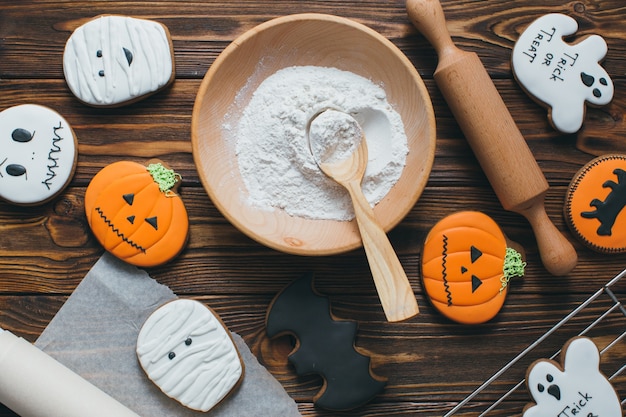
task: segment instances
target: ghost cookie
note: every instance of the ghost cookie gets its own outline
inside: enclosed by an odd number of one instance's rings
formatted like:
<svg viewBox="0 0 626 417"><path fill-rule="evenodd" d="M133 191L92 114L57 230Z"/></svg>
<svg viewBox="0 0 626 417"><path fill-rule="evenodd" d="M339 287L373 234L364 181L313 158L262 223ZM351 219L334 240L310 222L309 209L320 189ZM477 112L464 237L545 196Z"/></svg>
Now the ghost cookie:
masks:
<svg viewBox="0 0 626 417"><path fill-rule="evenodd" d="M176 257L186 244L189 226L188 217L183 201L176 191L181 177L160 162L154 161L146 166L132 161L119 161L105 167L94 176L87 188L85 196L85 211L88 222L94 235L105 249L115 256L133 265L144 267L158 266L165 263Z"/></svg>
<svg viewBox="0 0 626 417"><path fill-rule="evenodd" d="M244 375L244 366L237 349L229 333L220 319L213 311L200 302L188 299L177 299L163 305L150 315L142 327L138 335L136 351L141 366L147 375L165 394L191 409L205 412L216 406L238 386Z"/></svg>
<svg viewBox="0 0 626 417"><path fill-rule="evenodd" d="M592 340L584 337L578 337L569 341L565 346L562 352L562 365L551 360L543 359L534 362L529 368L526 379L527 386L534 402L527 405L524 410L522 417L564 416L585 416L622 417L622 409L618 395L609 381L599 369L600 357L598 349Z"/></svg>
<svg viewBox="0 0 626 417"><path fill-rule="evenodd" d="M461 211L448 216L439 221L429 232L424 242L421 261L421 272L424 289L432 304L439 312L450 319L463 324L476 324L483 323L495 317L502 307L507 294L509 281L512 277L523 276L525 264L519 251L511 248L514 244L507 239L495 221L485 214L474 211Z"/></svg>
<svg viewBox="0 0 626 417"><path fill-rule="evenodd" d="M549 119L554 128L564 133L575 133L581 128L585 113L585 104L600 106L608 104L612 99L614 92L614 86L608 74L599 63L607 54L607 44L600 36L592 35L574 44L564 42L563 38L574 34L578 29L578 24L573 18L562 14L548 14L537 19L521 34L512 51L512 69L515 77L525 91L536 100L549 108Z"/></svg>
<svg viewBox="0 0 626 417"><path fill-rule="evenodd" d="M117 107L137 101L164 88L174 81L175 67L172 43L168 29L162 24L148 20L116 15L102 15L91 20L76 29L66 43L63 59L63 68L66 82L72 93L84 104L96 107Z"/></svg>
<svg viewBox="0 0 626 417"><path fill-rule="evenodd" d="M581 168L572 180L566 194L564 209L564 216L573 234L588 247L598 252L605 253L626 253L626 155L611 154L601 156L594 159Z"/></svg>
<svg viewBox="0 0 626 417"><path fill-rule="evenodd" d="M60 194L70 182L75 170L77 155L77 142L73 131L66 119L50 108L33 104L25 104L8 108L0 112L0 137L4 144L0 153L0 197L8 202L19 205L35 205L45 203Z"/></svg>

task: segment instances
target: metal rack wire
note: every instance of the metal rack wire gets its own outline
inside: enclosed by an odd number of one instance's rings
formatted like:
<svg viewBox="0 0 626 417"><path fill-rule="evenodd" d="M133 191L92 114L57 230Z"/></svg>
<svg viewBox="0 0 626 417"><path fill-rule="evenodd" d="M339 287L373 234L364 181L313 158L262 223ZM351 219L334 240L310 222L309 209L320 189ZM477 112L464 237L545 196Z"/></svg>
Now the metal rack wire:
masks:
<svg viewBox="0 0 626 417"><path fill-rule="evenodd" d="M626 268L567 315L544 334L532 343L464 399L454 406L444 417L450 417L475 406L474 402L478 395L482 393L498 381L515 365L523 362L530 353L562 327L588 308L594 303L602 298L609 303L604 311L603 311L577 333L572 334L571 337L577 336L584 336L609 317L619 320L619 324L623 321L623 331L619 334L600 351L601 357L611 350L620 342L626 340L626 307L611 289L626 275ZM524 387L526 380L522 379L494 402L487 404L485 409L476 414L480 417L485 416L496 409L515 392ZM626 372L626 364L622 364L619 368L606 377L612 382L620 375ZM626 407L626 397L622 397L621 401L622 407ZM560 349L549 358L554 359L560 354ZM481 408L485 404L478 402ZM626 395L624 391L620 395ZM474 408L472 415L476 412Z"/></svg>

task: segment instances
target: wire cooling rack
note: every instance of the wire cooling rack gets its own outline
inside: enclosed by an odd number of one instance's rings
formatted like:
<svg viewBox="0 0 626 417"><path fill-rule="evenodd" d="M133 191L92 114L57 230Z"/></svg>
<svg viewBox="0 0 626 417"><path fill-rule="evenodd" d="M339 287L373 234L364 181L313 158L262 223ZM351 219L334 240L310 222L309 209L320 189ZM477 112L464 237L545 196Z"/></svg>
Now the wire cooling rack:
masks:
<svg viewBox="0 0 626 417"><path fill-rule="evenodd" d="M473 416L484 416L497 414L504 401L525 391L526 379L521 379L518 383L514 384L494 401L481 400L480 396L496 386L501 389L508 372L515 368L522 366L526 369L536 358L530 358L539 347L558 331L563 330L569 333L571 337L591 335L594 330L609 322L614 323L611 327L618 335L611 335L605 346L600 349L601 358L607 356L620 343L626 341L626 308L612 289L626 274L626 268L539 338L531 344L448 412L444 417L469 413ZM602 368L602 359L600 369L613 384L621 398L622 407L626 407L626 387L617 388L614 383L622 373L626 373L626 364L619 364L608 372ZM554 360L560 353L560 349L549 358ZM529 403L531 398L526 394ZM575 332L570 328L575 327ZM522 409L518 413L521 415Z"/></svg>

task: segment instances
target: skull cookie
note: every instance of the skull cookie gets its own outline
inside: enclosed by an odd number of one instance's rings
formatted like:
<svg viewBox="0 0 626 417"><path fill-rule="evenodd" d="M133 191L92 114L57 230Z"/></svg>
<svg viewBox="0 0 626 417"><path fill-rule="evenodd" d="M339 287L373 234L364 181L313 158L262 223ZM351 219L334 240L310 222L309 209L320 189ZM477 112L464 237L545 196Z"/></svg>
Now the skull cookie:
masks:
<svg viewBox="0 0 626 417"><path fill-rule="evenodd" d="M529 368L526 380L529 391L535 403L528 404L524 410L523 417L555 416L589 416L622 417L622 409L618 395L609 381L599 370L600 356L598 349L592 340L584 337L577 337L569 341L564 348L563 366L551 360L543 359L534 362Z"/></svg>
<svg viewBox="0 0 626 417"><path fill-rule="evenodd" d="M191 409L199 411L208 411L224 399L240 382L244 374L244 366L230 335L219 318L208 308L200 302L188 299L179 299L165 304L150 315L139 332L136 349L139 361L147 376L167 395Z"/></svg>
<svg viewBox="0 0 626 417"><path fill-rule="evenodd" d="M4 144L0 151L0 197L8 202L19 205L35 205L47 202L62 192L69 183L75 170L77 155L76 138L66 119L50 108L33 104L25 104L8 108L0 113L0 140Z"/></svg>
<svg viewBox="0 0 626 417"><path fill-rule="evenodd" d="M97 17L76 29L66 43L63 59L63 70L68 87L79 100L88 105L96 107L114 107L135 102L166 87L175 79L174 62L172 45L168 29L162 24L149 20L113 15L104 15Z"/></svg>
<svg viewBox="0 0 626 417"><path fill-rule="evenodd" d="M515 44L512 55L512 67L514 75L525 91L538 101L549 107L549 119L554 128L564 133L574 133L580 129L584 119L586 103L596 106L606 105L613 99L614 87L608 74L599 63L607 54L607 44L600 36L592 35L579 42L572 44L564 42L563 38L574 34L578 28L577 22L571 17L561 14L548 14L537 19L524 31Z"/></svg>

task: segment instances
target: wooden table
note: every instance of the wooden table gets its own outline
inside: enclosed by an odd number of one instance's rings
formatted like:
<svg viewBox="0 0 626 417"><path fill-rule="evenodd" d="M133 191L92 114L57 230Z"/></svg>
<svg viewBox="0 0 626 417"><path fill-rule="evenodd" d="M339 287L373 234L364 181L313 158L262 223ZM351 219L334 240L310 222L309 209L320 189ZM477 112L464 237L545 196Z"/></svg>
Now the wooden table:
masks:
<svg viewBox="0 0 626 417"><path fill-rule="evenodd" d="M303 416L337 415L315 408L311 400L322 385L317 376L298 376L287 360L293 341L289 336L270 341L265 333L265 313L276 292L307 271L315 272L317 290L330 298L334 315L359 322L356 346L372 358L373 372L388 379L386 390L367 405L344 415L443 415L625 267L626 255L599 255L582 246L567 230L562 213L565 192L575 172L594 156L576 149L577 140L592 144L598 153L626 150L626 125L623 120L626 107L626 11L622 0L576 1L549 0L497 1L442 0L451 33L458 47L478 53L512 114L551 186L546 199L547 212L556 225L574 243L579 255L578 267L565 277L550 276L541 265L533 235L525 218L503 210L431 77L438 59L430 44L410 25L403 1L328 1L152 2L0 1L0 109L24 103L39 103L55 109L69 120L79 140L78 166L72 182L63 194L46 205L25 208L0 203L0 326L34 342L103 251L89 230L83 209L84 190L95 173L107 164L123 159L142 162L154 156L165 160L185 178L181 192L189 214L191 226L189 245L175 261L147 272L180 296L200 299L217 311L230 329L242 335L253 352L298 403ZM435 109L438 136L435 163L424 193L407 217L388 234L410 279L422 313L405 323L387 324L377 298L363 250L320 258L292 256L261 246L233 227L213 205L200 183L191 155L190 126L192 107L200 81L219 53L238 35L271 18L299 12L319 12L348 17L373 28L396 44L412 61L425 81ZM528 264L525 278L512 281L506 305L496 319L486 324L472 327L451 323L429 306L418 277L421 245L426 233L443 215L467 209L484 211L495 219L510 238L525 246ZM102 110L84 106L70 93L63 78L62 57L65 42L72 30L94 15L114 13L154 19L167 25L172 35L176 62L176 80L171 88L128 107ZM551 11L573 16L580 25L579 35L600 34L610 47L604 65L615 84L615 98L607 107L587 110L586 125L577 135L561 135L549 126L545 110L532 101L512 78L510 59L515 40L532 20ZM535 349L511 371L489 386L478 403L493 402L521 379L532 359L550 356L600 310L591 306ZM624 330L624 316L605 318L590 334L601 349ZM524 387L503 402L501 415L519 414L529 398ZM621 340L603 359L603 366L616 370L626 363L626 347ZM613 380L622 398L626 398L626 374ZM626 292L626 279L612 288L622 298ZM0 416L14 415L9 410L1 409Z"/></svg>

